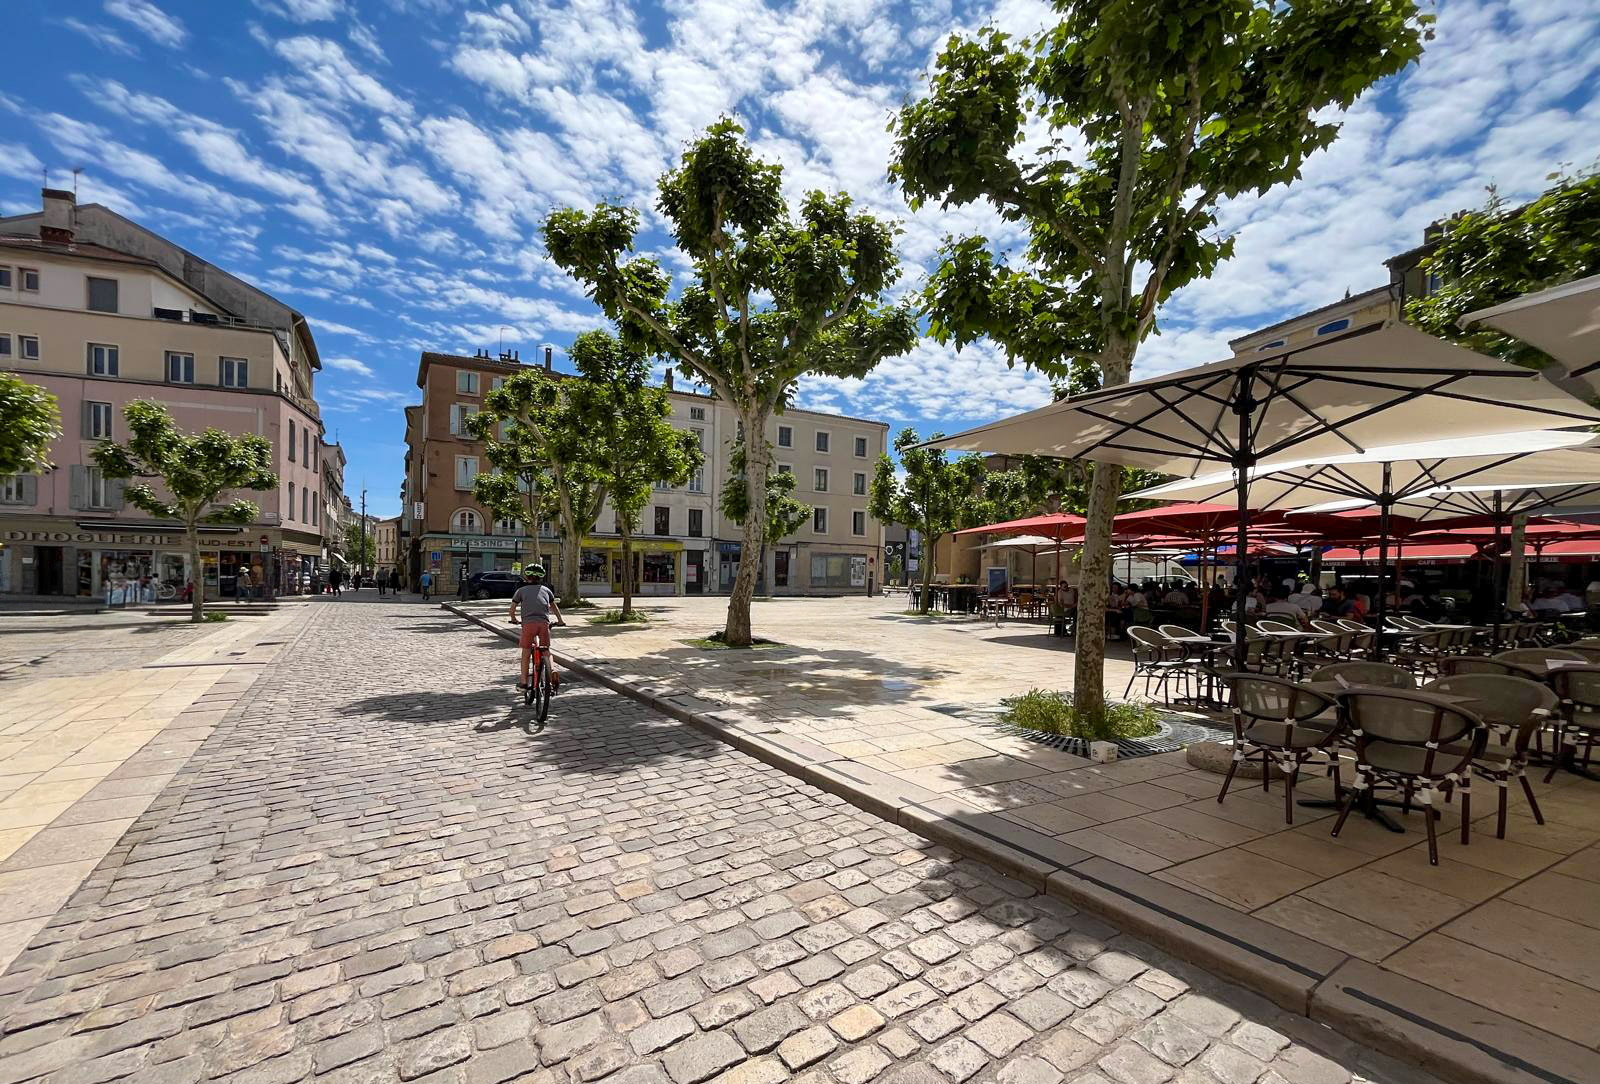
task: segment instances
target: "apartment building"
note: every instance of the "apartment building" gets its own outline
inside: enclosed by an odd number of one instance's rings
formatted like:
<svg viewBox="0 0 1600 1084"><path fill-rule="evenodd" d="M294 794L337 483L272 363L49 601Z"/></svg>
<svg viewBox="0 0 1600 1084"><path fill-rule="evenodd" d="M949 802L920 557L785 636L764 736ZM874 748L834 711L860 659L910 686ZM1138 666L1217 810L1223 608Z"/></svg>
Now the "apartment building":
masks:
<svg viewBox="0 0 1600 1084"><path fill-rule="evenodd" d="M376 570L395 570L399 556L399 537L400 515L376 520L374 524Z"/></svg>
<svg viewBox="0 0 1600 1084"><path fill-rule="evenodd" d="M441 590L452 591L471 572L521 565L535 550L553 571L559 567L559 539L555 523L542 523L536 539L521 539L522 529L515 521L498 522L471 498L472 480L487 464L482 447L465 432L464 419L481 408L482 396L525 365L515 354L465 356L424 352L417 375L423 403L406 409L406 474L400 530L411 577L429 568L441 577ZM882 584L883 530L866 509L871 468L887 445L887 424L793 409L767 426L777 468L797 475L796 496L815 508L811 521L790 538L772 541L765 549L764 582L774 594L863 593ZM720 514L717 496L730 481L729 456L738 436L737 413L714 397L675 387L670 370L665 381L675 426L697 435L707 461L684 486L657 485L634 533L634 580L642 596L729 592L741 559L741 528ZM610 594L621 590L621 540L613 511L608 505L581 544L580 587L586 594Z"/></svg>
<svg viewBox="0 0 1600 1084"><path fill-rule="evenodd" d="M322 537L324 568L331 567L332 563L343 560L345 526L349 521L344 513L348 503L343 493L344 475L347 459L341 443L322 441L320 445L321 500L322 510L320 514Z"/></svg>
<svg viewBox="0 0 1600 1084"><path fill-rule="evenodd" d="M1391 283L1352 295L1348 293L1340 300L1291 317L1229 341L1236 355L1291 349L1322 337L1376 324L1390 323L1400 318L1400 291L1397 284Z"/></svg>
<svg viewBox="0 0 1600 1084"><path fill-rule="evenodd" d="M238 569L246 565L274 591L296 590L324 557L320 415L312 394L313 372L321 366L310 329L295 310L99 205L77 206L70 192L44 189L42 212L0 219L0 366L51 392L60 403L64 432L48 451L53 469L0 481L0 592L95 597L118 594L145 576L180 589L188 582L202 582L210 595L231 595ZM123 407L138 398L162 403L183 431L216 428L264 436L274 444L280 484L274 492L242 494L260 505L261 517L248 527L205 527L201 570L192 568L180 528L126 505L122 484L99 475L89 455L98 440L125 440Z"/></svg>

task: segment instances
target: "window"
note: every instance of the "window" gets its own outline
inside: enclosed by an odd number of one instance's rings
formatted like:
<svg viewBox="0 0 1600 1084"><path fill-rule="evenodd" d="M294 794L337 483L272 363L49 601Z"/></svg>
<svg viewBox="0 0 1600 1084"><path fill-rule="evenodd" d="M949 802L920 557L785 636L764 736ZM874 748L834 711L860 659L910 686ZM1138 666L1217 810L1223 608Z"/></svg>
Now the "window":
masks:
<svg viewBox="0 0 1600 1084"><path fill-rule="evenodd" d="M817 492L828 492L829 473L828 469L819 467L814 469L814 484L813 489Z"/></svg>
<svg viewBox="0 0 1600 1084"><path fill-rule="evenodd" d="M462 490L471 490L479 470L477 456L455 456L455 488Z"/></svg>
<svg viewBox="0 0 1600 1084"><path fill-rule="evenodd" d="M191 384L195 381L194 358L192 354L184 353L168 352L166 356L167 360L167 382Z"/></svg>
<svg viewBox="0 0 1600 1084"><path fill-rule="evenodd" d="M293 521L295 508L296 486L292 481L288 483L288 495L286 516L289 521Z"/></svg>
<svg viewBox="0 0 1600 1084"><path fill-rule="evenodd" d="M83 405L83 434L86 439L111 439L113 419L111 403L86 401Z"/></svg>
<svg viewBox="0 0 1600 1084"><path fill-rule="evenodd" d="M37 293L40 289L40 272L36 269L18 268L22 291Z"/></svg>
<svg viewBox="0 0 1600 1084"><path fill-rule="evenodd" d="M296 434L296 429L294 420L290 418L288 426L287 457L290 462L295 462L297 445Z"/></svg>
<svg viewBox="0 0 1600 1084"><path fill-rule="evenodd" d="M221 357L219 361L219 384L224 387L242 388L248 386L248 360L243 358Z"/></svg>
<svg viewBox="0 0 1600 1084"><path fill-rule="evenodd" d="M852 480L852 493L859 496L867 494L867 475L863 472L854 472Z"/></svg>
<svg viewBox="0 0 1600 1084"><path fill-rule="evenodd" d="M453 436L470 437L470 432L467 426L467 419L479 412L476 405L457 403L451 405L450 420L450 431Z"/></svg>
<svg viewBox="0 0 1600 1084"><path fill-rule="evenodd" d="M784 425L779 425L777 433L777 446L787 448L793 446L793 432L792 427Z"/></svg>
<svg viewBox="0 0 1600 1084"><path fill-rule="evenodd" d="M496 520L495 525L495 533L502 535L514 536L522 533L521 523L513 517L503 517Z"/></svg>
<svg viewBox="0 0 1600 1084"><path fill-rule="evenodd" d="M309 429L303 426L301 430L302 442L302 453L301 462L307 466L311 466L310 439Z"/></svg>
<svg viewBox="0 0 1600 1084"><path fill-rule="evenodd" d="M33 503L28 494L30 475L12 475L0 478L0 504L18 504Z"/></svg>
<svg viewBox="0 0 1600 1084"><path fill-rule="evenodd" d="M284 384L282 372L275 372L275 391L280 394L282 394L284 390Z"/></svg>
<svg viewBox="0 0 1600 1084"><path fill-rule="evenodd" d="M0 289L9 290L13 288L13 275L11 267L0 267Z"/></svg>
<svg viewBox="0 0 1600 1084"><path fill-rule="evenodd" d="M781 463L776 465L776 470L781 473L793 475L793 468L791 464Z"/></svg>
<svg viewBox="0 0 1600 1084"><path fill-rule="evenodd" d="M101 471L93 466L86 469L86 507L100 509L110 508L111 504L107 481Z"/></svg>
<svg viewBox="0 0 1600 1084"><path fill-rule="evenodd" d="M477 395L479 391L479 373L470 371L457 371L457 393Z"/></svg>
<svg viewBox="0 0 1600 1084"><path fill-rule="evenodd" d="M118 312L118 279L87 277L87 308L91 311L114 313Z"/></svg>
<svg viewBox="0 0 1600 1084"><path fill-rule="evenodd" d="M654 506L654 534L659 535L670 535L670 508L665 506Z"/></svg>
<svg viewBox="0 0 1600 1084"><path fill-rule="evenodd" d="M18 356L25 360L38 360L40 356L39 340L36 336L18 336Z"/></svg>
<svg viewBox="0 0 1600 1084"><path fill-rule="evenodd" d="M491 386L491 390L499 390L504 387L505 378L500 376L492 377Z"/></svg>
<svg viewBox="0 0 1600 1084"><path fill-rule="evenodd" d="M311 493L309 488L302 488L301 495L301 522L308 522L310 518L310 497Z"/></svg>
<svg viewBox="0 0 1600 1084"><path fill-rule="evenodd" d="M686 487L688 491L698 493L703 491L703 468L697 468L690 477Z"/></svg>
<svg viewBox="0 0 1600 1084"><path fill-rule="evenodd" d="M830 433L824 430L820 430L816 432L815 441L815 451L822 453L826 453L830 451Z"/></svg>
<svg viewBox="0 0 1600 1084"><path fill-rule="evenodd" d="M1285 345L1285 340L1280 338L1264 344L1257 348L1258 351L1264 351L1281 347Z"/></svg>
<svg viewBox="0 0 1600 1084"><path fill-rule="evenodd" d="M460 509L453 516L451 522L451 532L458 534L473 534L480 533L480 519L476 511L469 509Z"/></svg>
<svg viewBox="0 0 1600 1084"><path fill-rule="evenodd" d="M866 458L868 454L868 443L867 438L859 436L854 438L854 455L859 458Z"/></svg>
<svg viewBox="0 0 1600 1084"><path fill-rule="evenodd" d="M825 534L828 530L828 510L823 507L816 507L813 511L813 532L817 534Z"/></svg>
<svg viewBox="0 0 1600 1084"><path fill-rule="evenodd" d="M1345 330L1350 326L1350 322L1349 318L1343 318L1322 325L1316 328L1315 335L1321 335L1330 334Z"/></svg>
<svg viewBox="0 0 1600 1084"><path fill-rule="evenodd" d="M0 333L0 357L12 357L12 337L8 334Z"/></svg>
<svg viewBox="0 0 1600 1084"><path fill-rule="evenodd" d="M855 536L866 536L866 513L861 510L856 510L852 512L851 527L851 533Z"/></svg>
<svg viewBox="0 0 1600 1084"><path fill-rule="evenodd" d="M87 348L87 372L91 375L116 377L119 372L119 348L114 345L90 343Z"/></svg>
<svg viewBox="0 0 1600 1084"><path fill-rule="evenodd" d="M704 421L706 416L704 407L692 406L689 410L690 419L694 421Z"/></svg>
<svg viewBox="0 0 1600 1084"><path fill-rule="evenodd" d="M311 521L313 526L319 525L319 510L320 500L311 504Z"/></svg>
<svg viewBox="0 0 1600 1084"><path fill-rule="evenodd" d="M704 515L702 509L688 509L688 537L703 537L703 521Z"/></svg>

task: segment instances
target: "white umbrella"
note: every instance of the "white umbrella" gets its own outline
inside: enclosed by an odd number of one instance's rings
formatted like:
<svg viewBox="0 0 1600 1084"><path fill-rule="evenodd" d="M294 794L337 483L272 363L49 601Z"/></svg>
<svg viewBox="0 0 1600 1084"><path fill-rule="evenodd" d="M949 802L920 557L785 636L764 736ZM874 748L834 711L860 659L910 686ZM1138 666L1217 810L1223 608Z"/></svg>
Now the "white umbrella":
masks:
<svg viewBox="0 0 1600 1084"><path fill-rule="evenodd" d="M930 443L947 449L1094 459L1192 477L1214 463L1233 469L1239 518L1237 552L1248 554L1249 474L1260 465L1348 455L1407 442L1488 436L1600 423L1600 413L1530 370L1476 354L1402 325L1375 325L1273 354L1246 356L1077 396ZM1244 613L1240 592L1238 649L1242 661Z"/></svg>
<svg viewBox="0 0 1600 1084"><path fill-rule="evenodd" d="M1536 347L1561 363L1571 377L1581 376L1600 367L1600 276L1593 276L1525 295L1499 305L1471 312L1460 318L1460 327L1469 328L1476 324L1485 324Z"/></svg>

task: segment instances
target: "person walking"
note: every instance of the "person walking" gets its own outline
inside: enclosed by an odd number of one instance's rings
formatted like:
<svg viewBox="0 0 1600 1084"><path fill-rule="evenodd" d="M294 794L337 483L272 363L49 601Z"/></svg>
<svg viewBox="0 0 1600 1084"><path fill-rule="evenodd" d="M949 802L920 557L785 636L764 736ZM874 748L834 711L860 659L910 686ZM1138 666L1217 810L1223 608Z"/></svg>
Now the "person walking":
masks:
<svg viewBox="0 0 1600 1084"><path fill-rule="evenodd" d="M251 574L248 566L240 566L237 575L235 597L236 605L248 598L251 591Z"/></svg>
<svg viewBox="0 0 1600 1084"><path fill-rule="evenodd" d="M433 583L433 573L429 570L423 570L420 576L420 591L422 599L425 601L429 599L431 590Z"/></svg>
<svg viewBox="0 0 1600 1084"><path fill-rule="evenodd" d="M341 597L341 585L345 574L340 570L336 568L330 570L328 577L329 586L334 597Z"/></svg>
<svg viewBox="0 0 1600 1084"><path fill-rule="evenodd" d="M389 584L389 574L387 569L380 569L377 574L376 581L377 588L380 597L384 597Z"/></svg>

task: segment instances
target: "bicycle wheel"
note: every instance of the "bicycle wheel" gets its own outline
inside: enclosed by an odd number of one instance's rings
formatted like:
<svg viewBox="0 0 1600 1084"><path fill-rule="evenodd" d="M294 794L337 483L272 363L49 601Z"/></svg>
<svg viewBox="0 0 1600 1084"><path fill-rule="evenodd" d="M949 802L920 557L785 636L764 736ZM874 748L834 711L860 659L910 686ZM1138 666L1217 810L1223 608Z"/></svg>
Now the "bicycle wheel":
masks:
<svg viewBox="0 0 1600 1084"><path fill-rule="evenodd" d="M543 649L539 654L537 671L532 684L536 696L535 705L535 713L537 721L542 724L547 720L550 700L550 682L548 657Z"/></svg>

